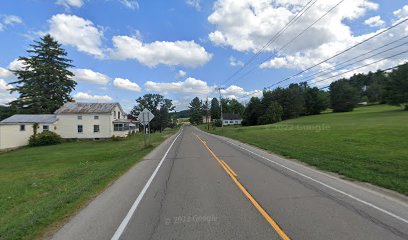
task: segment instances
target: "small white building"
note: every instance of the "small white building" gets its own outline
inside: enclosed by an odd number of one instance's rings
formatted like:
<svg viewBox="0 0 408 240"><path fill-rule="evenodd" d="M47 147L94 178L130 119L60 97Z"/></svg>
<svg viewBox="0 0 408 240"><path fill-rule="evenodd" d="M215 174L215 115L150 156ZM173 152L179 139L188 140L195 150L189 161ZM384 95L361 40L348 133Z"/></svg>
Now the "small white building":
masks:
<svg viewBox="0 0 408 240"><path fill-rule="evenodd" d="M113 136L126 137L129 133L137 131L137 122L127 119L127 116L121 107L119 103L84 103L68 102L56 111L55 114L39 114L25 115L17 114L0 122L0 150L27 145L29 137L33 134L33 127L34 123L39 123L38 133L45 131L52 131L58 133L62 138L71 139L92 139L109 138Z"/></svg>
<svg viewBox="0 0 408 240"><path fill-rule="evenodd" d="M242 116L241 118L240 114L231 114L225 113L227 114L223 114L223 124L224 126L233 125L241 125L242 121Z"/></svg>

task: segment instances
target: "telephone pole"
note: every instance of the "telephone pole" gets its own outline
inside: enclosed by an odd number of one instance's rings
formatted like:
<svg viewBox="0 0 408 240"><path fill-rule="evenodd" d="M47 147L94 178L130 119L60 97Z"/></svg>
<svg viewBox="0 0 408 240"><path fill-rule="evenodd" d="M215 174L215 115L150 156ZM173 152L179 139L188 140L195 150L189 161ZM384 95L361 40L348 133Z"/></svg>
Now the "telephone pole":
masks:
<svg viewBox="0 0 408 240"><path fill-rule="evenodd" d="M210 130L210 114L208 100L208 95L207 97L206 103L207 117L206 116L207 124L207 129Z"/></svg>
<svg viewBox="0 0 408 240"><path fill-rule="evenodd" d="M222 129L224 124L223 117L222 103L222 99L221 90L225 89L226 88L219 87L215 89L219 91L220 101L220 109L221 115Z"/></svg>

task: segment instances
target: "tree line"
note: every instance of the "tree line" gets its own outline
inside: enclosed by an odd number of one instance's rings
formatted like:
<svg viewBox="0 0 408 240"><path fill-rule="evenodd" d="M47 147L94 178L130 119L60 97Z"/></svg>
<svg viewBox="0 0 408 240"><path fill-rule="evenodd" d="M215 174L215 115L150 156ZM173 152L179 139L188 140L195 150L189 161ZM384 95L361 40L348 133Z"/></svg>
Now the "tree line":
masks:
<svg viewBox="0 0 408 240"><path fill-rule="evenodd" d="M330 108L335 112L345 112L352 111L359 104L387 104L399 106L403 106L405 110L408 110L408 62L395 68L390 72L381 71L371 72L364 74L356 74L349 78L343 78L333 82L329 85L328 90L310 86L305 82L291 84L286 88L281 87L271 90L264 90L261 97L252 97L245 106L236 99L222 99L222 107L224 113L235 113L240 114L243 118L242 124L250 126L255 125L270 124L285 120L303 116L319 114ZM191 102L189 108L190 122L194 124L199 124L203 122L203 117L207 114L205 109L209 108L212 119L220 119L220 104L218 98L212 98L210 106L196 96Z"/></svg>

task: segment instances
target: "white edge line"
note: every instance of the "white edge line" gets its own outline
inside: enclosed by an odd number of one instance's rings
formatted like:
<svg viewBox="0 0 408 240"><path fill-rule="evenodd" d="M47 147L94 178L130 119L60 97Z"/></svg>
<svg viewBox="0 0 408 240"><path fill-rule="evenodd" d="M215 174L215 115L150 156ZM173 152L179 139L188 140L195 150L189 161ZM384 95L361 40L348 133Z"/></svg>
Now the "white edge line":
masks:
<svg viewBox="0 0 408 240"><path fill-rule="evenodd" d="M111 240L119 240L129 222L136 210L147 190L151 184L158 171L168 154L175 142L182 133L184 129L181 129L181 131L176 137L168 148L154 171L151 176L148 180L136 199L125 217L121 223L112 237Z"/></svg>
<svg viewBox="0 0 408 240"><path fill-rule="evenodd" d="M288 167L275 161L256 153L230 141L226 140L223 141L225 141L256 156L257 156L266 160L287 170L297 174L305 178L322 185L334 191L342 194L361 203L371 207L394 218L406 223L408 223L408 220L401 217L393 213L386 210L366 201L354 196L336 188L322 182L306 175ZM209 133L204 132L208 135Z"/></svg>

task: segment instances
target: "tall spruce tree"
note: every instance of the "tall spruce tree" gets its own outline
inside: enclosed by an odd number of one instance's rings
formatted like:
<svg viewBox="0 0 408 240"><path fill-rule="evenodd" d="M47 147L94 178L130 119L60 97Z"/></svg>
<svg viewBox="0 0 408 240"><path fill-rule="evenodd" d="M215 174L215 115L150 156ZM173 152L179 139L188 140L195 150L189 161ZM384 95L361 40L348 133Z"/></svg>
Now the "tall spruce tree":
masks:
<svg viewBox="0 0 408 240"><path fill-rule="evenodd" d="M203 120L202 115L203 117L202 110L202 103L197 96L190 102L189 111L190 109L190 123L195 124L199 124L203 123Z"/></svg>
<svg viewBox="0 0 408 240"><path fill-rule="evenodd" d="M10 83L14 85L10 92L18 92L20 96L9 104L19 112L24 113L52 113L66 102L72 100L70 93L75 89L76 83L72 78L74 74L67 69L73 67L71 64L72 60L66 58L67 52L61 48L61 45L48 34L38 40L33 42L35 43L31 45L32 49L26 51L31 55L27 57L20 57L19 59L23 64L22 69L13 71L19 80Z"/></svg>

